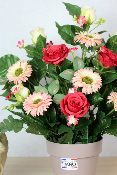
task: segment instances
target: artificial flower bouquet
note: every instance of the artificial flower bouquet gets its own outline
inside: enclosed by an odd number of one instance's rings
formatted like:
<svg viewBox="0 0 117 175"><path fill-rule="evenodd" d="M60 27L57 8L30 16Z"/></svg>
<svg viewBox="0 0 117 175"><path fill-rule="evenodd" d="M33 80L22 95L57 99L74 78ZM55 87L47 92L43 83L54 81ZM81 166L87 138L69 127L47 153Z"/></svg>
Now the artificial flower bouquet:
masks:
<svg viewBox="0 0 117 175"><path fill-rule="evenodd" d="M22 61L17 57L13 55L5 55L0 58L0 83L1 85L5 84L3 89L4 91L2 95L5 99L11 102L11 106L5 106L3 110L7 109L13 114L19 116L19 119L14 119L12 115L10 115L0 123L0 134L9 131L19 132L23 128L23 124L27 124L26 132L38 135L43 135L48 140L52 142L64 144L75 144L84 143L82 144L92 143L100 140L105 133L117 136L117 66L117 35L109 36L109 37L106 43L101 36L101 34L107 31L104 30L97 33L92 33L93 29L90 32L90 26L95 23L95 28L105 22L105 18L100 18L97 22L96 18L95 11L91 6L83 6L81 9L79 6L68 3L64 3L72 18L74 25L66 25L60 26L56 21L56 27L58 28L58 32L61 37L67 44L71 44L71 48L69 48L64 44L56 45L51 41L47 43L46 35L44 33L44 29L39 27L31 31L32 39L33 44L24 46L24 40L18 42L18 47L26 50L28 61ZM76 51L80 46L82 50L82 58L78 55L74 57ZM68 54L71 54L71 60L67 59ZM15 111L19 109L19 113Z"/></svg>

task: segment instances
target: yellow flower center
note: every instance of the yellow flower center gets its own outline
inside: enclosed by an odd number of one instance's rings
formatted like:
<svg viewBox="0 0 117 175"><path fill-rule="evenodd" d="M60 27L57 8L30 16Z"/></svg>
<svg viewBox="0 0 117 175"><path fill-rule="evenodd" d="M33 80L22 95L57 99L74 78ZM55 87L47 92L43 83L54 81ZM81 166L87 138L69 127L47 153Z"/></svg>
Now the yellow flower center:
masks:
<svg viewBox="0 0 117 175"><path fill-rule="evenodd" d="M91 84L93 81L90 77L86 76L87 77L83 77L82 80L84 82L87 84Z"/></svg>
<svg viewBox="0 0 117 175"><path fill-rule="evenodd" d="M22 68L19 68L15 70L15 75L18 77L21 73L22 75L23 69Z"/></svg>
<svg viewBox="0 0 117 175"><path fill-rule="evenodd" d="M37 99L33 101L33 104L37 104L43 100L41 99Z"/></svg>
<svg viewBox="0 0 117 175"><path fill-rule="evenodd" d="M93 38L93 36L89 35L85 35L86 37Z"/></svg>

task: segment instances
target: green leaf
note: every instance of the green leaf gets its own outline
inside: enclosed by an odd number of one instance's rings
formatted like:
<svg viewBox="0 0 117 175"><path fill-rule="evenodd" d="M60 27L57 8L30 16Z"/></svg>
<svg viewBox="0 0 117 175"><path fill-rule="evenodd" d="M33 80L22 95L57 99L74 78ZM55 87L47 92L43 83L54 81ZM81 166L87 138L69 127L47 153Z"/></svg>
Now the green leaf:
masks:
<svg viewBox="0 0 117 175"><path fill-rule="evenodd" d="M37 58L42 59L37 51L35 46L33 45L27 45L25 48L26 51L28 55L26 55L30 58Z"/></svg>
<svg viewBox="0 0 117 175"><path fill-rule="evenodd" d="M28 128L26 130L27 133L29 133L37 135L41 135L39 131L37 131L37 129L33 126L35 125L32 125L28 126Z"/></svg>
<svg viewBox="0 0 117 175"><path fill-rule="evenodd" d="M100 62L94 59L93 61L92 59L93 66L97 67L99 63Z"/></svg>
<svg viewBox="0 0 117 175"><path fill-rule="evenodd" d="M47 89L45 87L41 86L35 86L35 93L41 92L43 94L44 93L48 93Z"/></svg>
<svg viewBox="0 0 117 175"><path fill-rule="evenodd" d="M91 124L92 121L91 121L84 117L81 118L80 117L78 123L75 127L75 128L77 131L81 131L82 129L90 124Z"/></svg>
<svg viewBox="0 0 117 175"><path fill-rule="evenodd" d="M66 96L62 94L56 94L55 96L54 94L53 100L55 103L60 104L60 101Z"/></svg>
<svg viewBox="0 0 117 175"><path fill-rule="evenodd" d="M106 47L112 51L113 53L117 54L117 35L115 35L111 37L107 40Z"/></svg>
<svg viewBox="0 0 117 175"><path fill-rule="evenodd" d="M103 82L102 80L103 84L104 85L110 83L115 80L117 79L117 75L112 73L106 72L108 73L102 74L102 76Z"/></svg>
<svg viewBox="0 0 117 175"><path fill-rule="evenodd" d="M68 69L66 70L65 70L61 73L60 74L61 77L67 80L72 80L72 79L74 75L74 71L72 69Z"/></svg>
<svg viewBox="0 0 117 175"><path fill-rule="evenodd" d="M59 122L55 123L47 123L52 127L56 126L54 125L59 125L61 123Z"/></svg>
<svg viewBox="0 0 117 175"><path fill-rule="evenodd" d="M116 125L114 124L112 125L111 125L107 128L105 129L104 134L115 135L113 136L117 137L117 123Z"/></svg>
<svg viewBox="0 0 117 175"><path fill-rule="evenodd" d="M67 126L63 124L59 126L61 127L58 128L58 133L59 135L66 132L72 132L72 128Z"/></svg>
<svg viewBox="0 0 117 175"><path fill-rule="evenodd" d="M84 63L82 59L78 57L75 57L73 62L74 70L75 71L80 70L78 69L84 68Z"/></svg>
<svg viewBox="0 0 117 175"><path fill-rule="evenodd" d="M9 55L5 55L0 58L0 85L6 84L5 83L7 79L6 78L7 71L9 68L10 67L19 60L19 58L11 54L7 54Z"/></svg>
<svg viewBox="0 0 117 175"><path fill-rule="evenodd" d="M45 69L46 69L47 66L45 62L44 62L40 59L31 59L33 60L29 61L29 63L31 66L33 70L32 75L32 76L28 78L30 79L31 77L31 82L34 82L35 85L35 80L38 82L44 77L46 76L46 71L42 70Z"/></svg>
<svg viewBox="0 0 117 175"><path fill-rule="evenodd" d="M60 66L60 68L61 72L62 72L67 69L72 69L73 67L73 63L67 59L64 59L64 60Z"/></svg>
<svg viewBox="0 0 117 175"><path fill-rule="evenodd" d="M105 100L100 96L102 95L98 92L94 93L93 93L89 95L87 95L88 103L89 101L90 105L93 105L98 103L103 100Z"/></svg>
<svg viewBox="0 0 117 175"><path fill-rule="evenodd" d="M62 137L58 139L59 143L64 144L72 144L73 134L73 132L69 132L63 136Z"/></svg>
<svg viewBox="0 0 117 175"><path fill-rule="evenodd" d="M56 21L56 27L58 28L58 32L62 39L65 40L66 43L68 44L75 45L73 46L78 45L78 43L74 43L75 32L78 31L79 31L79 32L83 30L79 27L72 25L66 25L60 26Z"/></svg>
<svg viewBox="0 0 117 175"><path fill-rule="evenodd" d="M7 77L2 77L0 80L0 85L4 85L6 83L7 79Z"/></svg>
<svg viewBox="0 0 117 175"><path fill-rule="evenodd" d="M107 32L108 31L104 30L99 32L97 33L100 34Z"/></svg>
<svg viewBox="0 0 117 175"><path fill-rule="evenodd" d="M9 114L8 119L4 119L3 122L0 123L0 133L4 133L8 131L11 132L9 131L14 131L16 133L20 131L21 131L21 130L23 127L23 122L21 120L15 119L10 115Z"/></svg>
<svg viewBox="0 0 117 175"><path fill-rule="evenodd" d="M56 123L56 112L55 108L53 104L51 104L48 110L49 114L49 118L50 118L49 122L52 123Z"/></svg>
<svg viewBox="0 0 117 175"><path fill-rule="evenodd" d="M82 14L81 13L81 7L80 7L76 5L71 5L73 4L62 2L65 4L66 8L69 12L69 14L73 16L76 15L78 18L78 15Z"/></svg>
<svg viewBox="0 0 117 175"><path fill-rule="evenodd" d="M53 95L57 93L59 89L59 81L57 80L53 80L55 81L52 81L48 87L48 90L51 95Z"/></svg>
<svg viewBox="0 0 117 175"><path fill-rule="evenodd" d="M111 122L111 118L106 117L104 112L100 111L98 111L96 115L96 119L93 123L93 127L92 131L93 135L92 140L93 143L96 139L98 134L101 133L102 133L103 130L110 126Z"/></svg>
<svg viewBox="0 0 117 175"><path fill-rule="evenodd" d="M107 101L108 99L107 98L110 94L112 91L112 85L110 82L109 84L103 85L99 91L99 92L101 95L101 96L104 100L98 104L99 110L101 111L105 111L103 112L108 113L107 105Z"/></svg>
<svg viewBox="0 0 117 175"><path fill-rule="evenodd" d="M37 39L36 48L40 55L43 56L43 54L42 49L45 48L46 48L46 38L41 35L39 35L39 37Z"/></svg>

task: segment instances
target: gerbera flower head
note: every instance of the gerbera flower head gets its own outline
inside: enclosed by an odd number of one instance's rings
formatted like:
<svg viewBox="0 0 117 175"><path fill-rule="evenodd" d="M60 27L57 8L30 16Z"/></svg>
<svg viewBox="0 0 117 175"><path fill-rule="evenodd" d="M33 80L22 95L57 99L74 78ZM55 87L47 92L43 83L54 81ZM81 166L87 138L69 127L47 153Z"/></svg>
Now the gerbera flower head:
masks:
<svg viewBox="0 0 117 175"><path fill-rule="evenodd" d="M52 102L51 96L46 93L41 94L41 92L36 93L30 94L28 98L23 102L23 106L24 106L23 108L26 112L28 116L29 112L33 117L37 115L40 116L38 115L43 115L43 111L47 111L47 107L48 109L49 107Z"/></svg>
<svg viewBox="0 0 117 175"><path fill-rule="evenodd" d="M77 119L73 116L75 115L71 115L66 117L69 122L67 124L69 127L71 124L75 124L74 125L78 124L78 121L76 121L80 119Z"/></svg>
<svg viewBox="0 0 117 175"><path fill-rule="evenodd" d="M32 70L31 65L28 65L27 61L23 61L21 62L20 60L18 61L10 67L9 68L7 71L9 72L6 74L8 80L10 81L14 81L14 84L21 84L23 80L24 83L25 82L27 82L25 81L29 79L26 77L30 77L32 72Z"/></svg>
<svg viewBox="0 0 117 175"><path fill-rule="evenodd" d="M75 43L79 41L82 45L84 42L86 47L88 46L92 47L90 46L96 46L96 44L100 45L101 43L102 36L101 38L100 34L96 33L91 33L93 34L86 32L88 31L84 31L79 33L77 31L76 34L78 35L75 36L74 41Z"/></svg>
<svg viewBox="0 0 117 175"><path fill-rule="evenodd" d="M108 103L113 102L114 104L115 111L117 111L117 92L112 92L109 94L111 95L106 98L110 100L106 103Z"/></svg>
<svg viewBox="0 0 117 175"><path fill-rule="evenodd" d="M95 72L94 73L92 69L84 68L85 69L81 69L74 73L74 77L72 78L72 82L74 86L78 88L79 87L83 87L82 89L82 93L88 94L92 94L92 92L97 92L98 90L99 89L100 89L102 84L102 80L99 74L100 73Z"/></svg>

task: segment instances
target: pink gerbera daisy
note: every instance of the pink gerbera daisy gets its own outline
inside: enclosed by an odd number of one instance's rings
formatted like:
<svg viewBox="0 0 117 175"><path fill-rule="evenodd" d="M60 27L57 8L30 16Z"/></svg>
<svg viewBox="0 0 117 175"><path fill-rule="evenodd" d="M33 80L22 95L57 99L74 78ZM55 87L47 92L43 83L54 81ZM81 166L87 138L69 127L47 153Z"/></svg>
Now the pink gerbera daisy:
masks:
<svg viewBox="0 0 117 175"><path fill-rule="evenodd" d="M109 94L111 95L109 96L108 97L109 101L107 103L113 102L114 104L115 111L117 111L117 92L113 92Z"/></svg>
<svg viewBox="0 0 117 175"><path fill-rule="evenodd" d="M72 82L74 86L78 88L79 87L83 87L82 89L82 93L92 94L92 92L95 92L99 90L97 89L100 89L102 84L102 80L99 74L100 73L95 72L94 73L92 69L84 68L85 69L81 69L74 73L74 77L72 78Z"/></svg>
<svg viewBox="0 0 117 175"><path fill-rule="evenodd" d="M91 35L91 33L87 33L87 31L83 32L85 31L78 33L77 31L76 34L78 35L75 36L74 41L75 43L79 41L82 45L84 42L86 47L88 46L92 47L90 46L96 46L96 44L100 45L101 43L102 36L101 38L100 34L96 33L92 33Z"/></svg>
<svg viewBox="0 0 117 175"><path fill-rule="evenodd" d="M25 82L27 82L25 81L29 79L26 77L30 77L32 72L32 70L31 65L28 65L27 61L23 61L21 62L20 60L18 61L10 67L9 68L7 71L9 72L6 74L6 75L9 81L14 81L14 84L21 84L23 80Z"/></svg>
<svg viewBox="0 0 117 175"><path fill-rule="evenodd" d="M36 93L30 94L28 98L23 102L23 106L24 106L23 108L26 112L28 116L29 112L33 117L37 115L40 116L38 115L43 115L43 111L47 111L47 107L48 109L49 107L52 102L51 96L46 93L41 94L41 92Z"/></svg>

